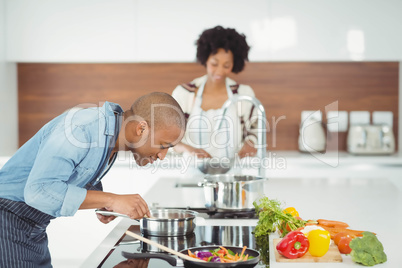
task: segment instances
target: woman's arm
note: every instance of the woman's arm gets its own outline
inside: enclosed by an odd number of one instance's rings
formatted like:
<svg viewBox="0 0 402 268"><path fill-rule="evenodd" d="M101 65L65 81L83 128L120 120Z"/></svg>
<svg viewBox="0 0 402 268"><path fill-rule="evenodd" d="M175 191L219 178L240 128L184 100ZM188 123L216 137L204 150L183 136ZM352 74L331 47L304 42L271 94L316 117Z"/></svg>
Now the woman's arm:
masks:
<svg viewBox="0 0 402 268"><path fill-rule="evenodd" d="M192 155L196 155L199 158L211 158L211 156L209 153L202 149L196 148L193 147L184 143L180 142L174 148L174 150L178 153L188 153Z"/></svg>

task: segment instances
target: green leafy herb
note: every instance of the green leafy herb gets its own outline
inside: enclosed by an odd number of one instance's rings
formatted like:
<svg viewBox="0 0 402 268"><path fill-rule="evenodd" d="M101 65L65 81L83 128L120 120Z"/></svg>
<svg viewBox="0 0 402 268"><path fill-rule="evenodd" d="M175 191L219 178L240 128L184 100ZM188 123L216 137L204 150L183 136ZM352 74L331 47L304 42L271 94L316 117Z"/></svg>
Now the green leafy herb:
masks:
<svg viewBox="0 0 402 268"><path fill-rule="evenodd" d="M292 230L296 230L296 229L305 225L305 221L295 218L291 214L284 212L279 201L274 199L269 199L268 197L264 197L253 203L256 212L259 218L257 225L254 231L254 235L257 237L267 235L270 233L274 232L279 228L283 237L288 231L286 227L287 226Z"/></svg>
<svg viewBox="0 0 402 268"><path fill-rule="evenodd" d="M267 234L266 236L262 236L256 237L256 247L260 254L260 258L262 262L265 266L267 268L269 268L269 237Z"/></svg>

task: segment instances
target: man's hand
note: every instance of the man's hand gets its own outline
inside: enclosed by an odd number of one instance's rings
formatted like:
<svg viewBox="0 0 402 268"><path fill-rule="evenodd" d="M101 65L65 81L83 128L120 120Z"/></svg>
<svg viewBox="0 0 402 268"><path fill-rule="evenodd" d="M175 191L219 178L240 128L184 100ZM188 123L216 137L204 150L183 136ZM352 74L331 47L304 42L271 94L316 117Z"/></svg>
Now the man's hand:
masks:
<svg viewBox="0 0 402 268"><path fill-rule="evenodd" d="M103 208L108 211L112 211L123 214L127 215L133 219L140 219L146 216L150 217L150 214L148 206L144 199L138 194L119 195L100 191L88 190L86 197L83 203L81 204L80 209L88 209ZM102 223L107 223L114 220L115 216L108 216L96 215Z"/></svg>
<svg viewBox="0 0 402 268"><path fill-rule="evenodd" d="M112 221L117 217L115 216L105 216L98 213L96 213L97 217L99 220L100 221L105 224L106 224ZM107 211L107 209L105 208L100 209L103 210Z"/></svg>
<svg viewBox="0 0 402 268"><path fill-rule="evenodd" d="M145 215L149 217L151 216L149 210L148 206L144 199L138 194L131 194L129 195L117 195L113 198L111 206L105 208L108 210L116 212L127 215L132 219L142 219Z"/></svg>

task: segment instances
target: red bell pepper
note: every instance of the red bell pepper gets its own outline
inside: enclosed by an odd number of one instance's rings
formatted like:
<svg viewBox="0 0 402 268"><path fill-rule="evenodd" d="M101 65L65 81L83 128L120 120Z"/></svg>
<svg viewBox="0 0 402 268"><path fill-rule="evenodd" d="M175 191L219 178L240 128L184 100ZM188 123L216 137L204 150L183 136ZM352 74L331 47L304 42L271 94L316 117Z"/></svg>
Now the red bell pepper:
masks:
<svg viewBox="0 0 402 268"><path fill-rule="evenodd" d="M291 231L277 244L276 248L279 253L287 258L292 259L299 258L305 255L309 248L309 242L307 238L302 232L296 231Z"/></svg>

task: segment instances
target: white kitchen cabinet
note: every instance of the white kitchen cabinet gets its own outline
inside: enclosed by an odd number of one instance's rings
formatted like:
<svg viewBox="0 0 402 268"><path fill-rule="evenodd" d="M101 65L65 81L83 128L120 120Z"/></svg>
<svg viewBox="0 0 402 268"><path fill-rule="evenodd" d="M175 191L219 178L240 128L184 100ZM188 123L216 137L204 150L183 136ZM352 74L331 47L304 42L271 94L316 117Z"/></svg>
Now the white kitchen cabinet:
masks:
<svg viewBox="0 0 402 268"><path fill-rule="evenodd" d="M310 0L306 1L288 0L276 0L224 1L202 0L189 1L181 0L168 1L160 0L149 1L141 0L83 0L61 1L42 0L38 1L22 0L6 0L6 57L8 61L17 62L193 62L195 58L195 42L202 30L218 25L235 28L246 35L251 48L250 61L351 61L355 60L376 61L393 61L402 59L402 36L394 33L402 32L402 1L356 0L352 1Z"/></svg>
<svg viewBox="0 0 402 268"><path fill-rule="evenodd" d="M15 0L7 0L6 5L6 32L7 60L17 62L119 62L136 61L137 50L136 45L136 0L77 0L59 1L43 0L37 1Z"/></svg>
<svg viewBox="0 0 402 268"><path fill-rule="evenodd" d="M228 0L215 1L211 0L203 1L189 1L183 0L165 1L161 0L155 1L138 0L138 7L140 12L137 13L138 29L138 56L139 61L152 62L158 61L167 62L193 62L196 58L196 47L195 42L203 30L219 25L226 27L234 28L241 33L245 33L249 42L252 46L252 41L249 36L251 23L255 20L263 20L268 17L269 11L269 1L265 0L234 1Z"/></svg>

